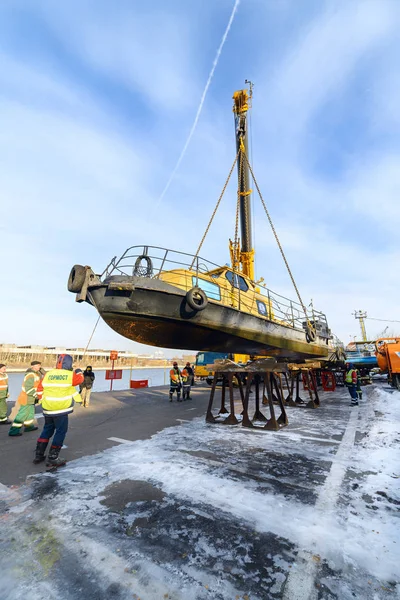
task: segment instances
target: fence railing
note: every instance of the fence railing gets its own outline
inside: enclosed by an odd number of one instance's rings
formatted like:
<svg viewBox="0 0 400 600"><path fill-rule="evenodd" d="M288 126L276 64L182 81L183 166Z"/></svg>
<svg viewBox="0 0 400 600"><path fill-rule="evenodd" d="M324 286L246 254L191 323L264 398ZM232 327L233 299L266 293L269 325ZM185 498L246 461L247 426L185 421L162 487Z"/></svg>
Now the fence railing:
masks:
<svg viewBox="0 0 400 600"><path fill-rule="evenodd" d="M207 280L212 283L219 276L214 272L222 270L224 266L216 264L201 257L160 247L148 246L134 246L127 249L119 259L113 258L100 276L103 281L112 275L148 277L156 279L160 278L187 292L195 285L201 287L201 277L207 275ZM308 319L315 325L317 333L329 338L330 334L325 314L312 308L305 315L301 304L272 291L262 284L257 282L253 284L258 291L248 294L242 289L240 284L236 285L243 276L239 272L234 276L235 286L227 281L221 293L221 300L224 293L226 299L231 298L235 307L245 312L256 313L275 322L297 329L304 330ZM175 270L184 270L192 273L192 278L172 278ZM218 299L209 292L208 296L212 300ZM229 269L229 265L224 265ZM246 285L248 281L245 277Z"/></svg>

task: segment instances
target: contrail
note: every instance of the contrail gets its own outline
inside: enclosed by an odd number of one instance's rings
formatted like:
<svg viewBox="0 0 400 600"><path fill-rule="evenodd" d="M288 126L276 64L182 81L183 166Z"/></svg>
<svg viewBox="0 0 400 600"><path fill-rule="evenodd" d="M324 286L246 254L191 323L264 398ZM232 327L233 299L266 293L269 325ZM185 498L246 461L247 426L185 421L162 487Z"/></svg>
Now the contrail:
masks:
<svg viewBox="0 0 400 600"><path fill-rule="evenodd" d="M184 157L196 127L205 101L206 96L221 54L222 50L227 38L237 10L241 0L235 0L235 3L231 15L215 57L212 66L209 76L202 94L195 118L184 146L181 153L168 181L163 190L156 204L156 208L164 197L169 188L171 183L175 176Z"/></svg>

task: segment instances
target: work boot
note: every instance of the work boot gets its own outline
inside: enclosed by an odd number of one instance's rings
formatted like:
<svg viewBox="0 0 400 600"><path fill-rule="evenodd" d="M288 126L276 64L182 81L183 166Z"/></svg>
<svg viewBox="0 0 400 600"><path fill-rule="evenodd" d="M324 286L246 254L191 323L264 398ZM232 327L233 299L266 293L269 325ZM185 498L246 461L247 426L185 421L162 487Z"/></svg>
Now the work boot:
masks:
<svg viewBox="0 0 400 600"><path fill-rule="evenodd" d="M45 459L45 453L48 443L48 441L38 441L36 446L35 455L33 462L35 464L37 464L44 461Z"/></svg>
<svg viewBox="0 0 400 600"><path fill-rule="evenodd" d="M169 394L169 401L172 402L173 400L172 394Z"/></svg>
<svg viewBox="0 0 400 600"><path fill-rule="evenodd" d="M10 423L12 422L7 419L3 420L1 420L0 423L0 425L7 425L12 424Z"/></svg>
<svg viewBox="0 0 400 600"><path fill-rule="evenodd" d="M25 426L24 428L24 432L28 432L38 430L38 427L32 424L32 425Z"/></svg>
<svg viewBox="0 0 400 600"><path fill-rule="evenodd" d="M17 427L13 425L12 425L9 431L8 435L13 437L16 436L22 436L22 433L21 428L23 427Z"/></svg>
<svg viewBox="0 0 400 600"><path fill-rule="evenodd" d="M359 405L358 401L354 401L356 402L351 402L350 406L358 406Z"/></svg>
<svg viewBox="0 0 400 600"><path fill-rule="evenodd" d="M51 446L48 456L46 466L53 467L57 467L62 466L66 464L66 460L59 458L59 453L61 449L61 447L55 446Z"/></svg>
<svg viewBox="0 0 400 600"><path fill-rule="evenodd" d="M180 393L177 397L177 401L180 402L182 401L180 395Z"/></svg>

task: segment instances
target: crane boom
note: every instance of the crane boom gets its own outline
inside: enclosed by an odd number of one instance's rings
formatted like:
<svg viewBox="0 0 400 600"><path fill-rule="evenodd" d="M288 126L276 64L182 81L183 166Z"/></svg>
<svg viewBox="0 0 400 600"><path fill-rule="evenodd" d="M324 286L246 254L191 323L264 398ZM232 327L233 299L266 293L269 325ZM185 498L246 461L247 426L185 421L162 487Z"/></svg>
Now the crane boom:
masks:
<svg viewBox="0 0 400 600"><path fill-rule="evenodd" d="M238 154L238 186L240 197L240 215L241 237L240 262L242 266L242 272L254 281L254 252L252 240L251 215L251 191L249 181L249 169L246 161L241 152L245 152L248 157L247 117L251 95L250 98L247 90L239 90L234 93L233 98L234 102L233 109L235 121L235 126L236 146Z"/></svg>

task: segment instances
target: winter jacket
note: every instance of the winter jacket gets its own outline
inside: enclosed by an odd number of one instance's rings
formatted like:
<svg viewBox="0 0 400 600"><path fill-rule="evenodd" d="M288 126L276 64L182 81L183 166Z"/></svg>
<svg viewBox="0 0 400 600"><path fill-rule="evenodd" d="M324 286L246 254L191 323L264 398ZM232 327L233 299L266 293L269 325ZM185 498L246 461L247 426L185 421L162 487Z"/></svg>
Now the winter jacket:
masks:
<svg viewBox="0 0 400 600"><path fill-rule="evenodd" d="M95 379L95 375L92 371L88 371L86 370L83 372L84 380L80 387L81 387L82 390L83 388L90 389L94 386L93 385Z"/></svg>

